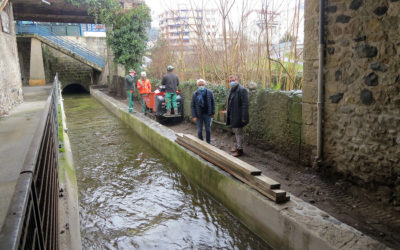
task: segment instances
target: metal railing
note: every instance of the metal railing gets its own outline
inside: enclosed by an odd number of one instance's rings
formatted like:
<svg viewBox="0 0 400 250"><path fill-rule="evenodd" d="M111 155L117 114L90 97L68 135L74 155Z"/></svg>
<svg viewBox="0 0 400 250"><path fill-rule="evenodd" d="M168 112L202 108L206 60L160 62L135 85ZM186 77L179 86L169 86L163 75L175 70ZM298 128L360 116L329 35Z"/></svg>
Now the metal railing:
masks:
<svg viewBox="0 0 400 250"><path fill-rule="evenodd" d="M36 34L48 40L49 41L54 43L61 47L62 47L86 60L95 64L101 68L104 67L104 59L92 51L84 47L80 44L71 40L58 35L54 33L49 30L39 26L35 24L31 25L27 25L17 24L16 29L17 34Z"/></svg>
<svg viewBox="0 0 400 250"><path fill-rule="evenodd" d="M17 182L15 191L3 226L0 238L0 249L58 249L58 197L59 193L58 172L58 136L57 97L58 85L56 81L52 93L47 100L41 121L35 133Z"/></svg>

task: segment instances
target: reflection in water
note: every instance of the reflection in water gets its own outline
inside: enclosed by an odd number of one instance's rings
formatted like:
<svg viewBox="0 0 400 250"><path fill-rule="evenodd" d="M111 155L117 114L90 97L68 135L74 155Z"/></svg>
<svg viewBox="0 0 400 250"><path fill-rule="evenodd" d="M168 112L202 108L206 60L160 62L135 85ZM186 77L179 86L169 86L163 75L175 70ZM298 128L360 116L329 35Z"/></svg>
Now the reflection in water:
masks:
<svg viewBox="0 0 400 250"><path fill-rule="evenodd" d="M266 249L267 245L230 215L224 208L196 186L190 183L176 168L165 161L161 155L137 137L131 130L88 95L76 95L72 96L64 96L68 126L77 173L83 249L182 249L186 248L205 249L215 248L238 249Z"/></svg>

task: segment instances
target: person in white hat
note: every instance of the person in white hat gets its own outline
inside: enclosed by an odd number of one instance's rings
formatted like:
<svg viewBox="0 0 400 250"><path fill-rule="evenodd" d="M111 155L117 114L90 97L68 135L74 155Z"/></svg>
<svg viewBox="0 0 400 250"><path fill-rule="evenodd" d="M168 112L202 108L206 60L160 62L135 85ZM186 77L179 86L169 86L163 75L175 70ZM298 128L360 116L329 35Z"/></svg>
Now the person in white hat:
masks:
<svg viewBox="0 0 400 250"><path fill-rule="evenodd" d="M141 72L141 77L137 82L137 89L139 90L141 97L141 102L142 112L145 113L146 109L146 105L145 101L143 97L149 93L151 92L151 84L149 79L147 79L147 76L145 71Z"/></svg>

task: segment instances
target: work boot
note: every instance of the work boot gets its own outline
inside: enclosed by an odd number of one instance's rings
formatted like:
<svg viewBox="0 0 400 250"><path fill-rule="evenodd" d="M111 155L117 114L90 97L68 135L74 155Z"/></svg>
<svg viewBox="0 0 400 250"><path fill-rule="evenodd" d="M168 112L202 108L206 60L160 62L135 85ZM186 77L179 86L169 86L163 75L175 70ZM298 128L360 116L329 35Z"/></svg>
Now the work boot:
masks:
<svg viewBox="0 0 400 250"><path fill-rule="evenodd" d="M243 149L239 149L231 156L238 157L240 156L243 155Z"/></svg>
<svg viewBox="0 0 400 250"><path fill-rule="evenodd" d="M169 116L170 114L171 116L171 110L169 109L167 109L165 115Z"/></svg>
<svg viewBox="0 0 400 250"><path fill-rule="evenodd" d="M174 114L177 115L178 115L178 109L176 108L174 108Z"/></svg>
<svg viewBox="0 0 400 250"><path fill-rule="evenodd" d="M238 151L237 147L232 147L230 151L233 152L237 152Z"/></svg>

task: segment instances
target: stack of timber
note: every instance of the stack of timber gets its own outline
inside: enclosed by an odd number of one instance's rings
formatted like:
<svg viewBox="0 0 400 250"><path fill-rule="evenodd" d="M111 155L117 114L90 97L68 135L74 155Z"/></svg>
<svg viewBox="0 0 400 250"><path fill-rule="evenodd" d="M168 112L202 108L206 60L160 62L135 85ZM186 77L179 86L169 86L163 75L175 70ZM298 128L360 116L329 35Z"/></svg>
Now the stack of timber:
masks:
<svg viewBox="0 0 400 250"><path fill-rule="evenodd" d="M176 142L191 151L197 154L206 160L214 164L238 179L247 184L270 199L278 203L282 203L288 201L290 198L285 191L280 189L280 185L281 184L266 176L261 174L261 171L253 166L241 160L236 158L225 152L191 135L185 134L177 134Z"/></svg>

